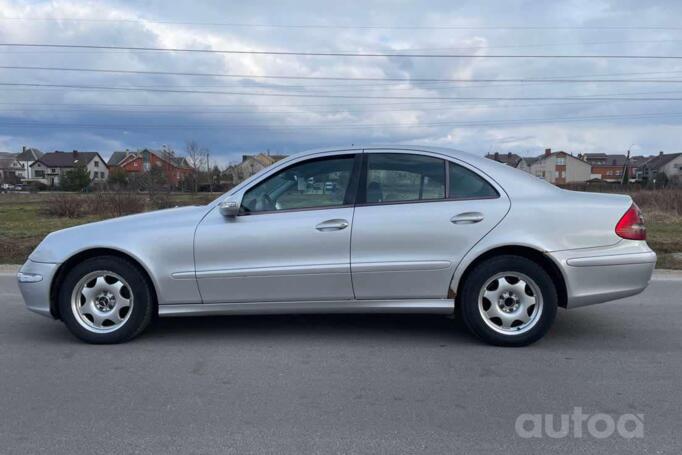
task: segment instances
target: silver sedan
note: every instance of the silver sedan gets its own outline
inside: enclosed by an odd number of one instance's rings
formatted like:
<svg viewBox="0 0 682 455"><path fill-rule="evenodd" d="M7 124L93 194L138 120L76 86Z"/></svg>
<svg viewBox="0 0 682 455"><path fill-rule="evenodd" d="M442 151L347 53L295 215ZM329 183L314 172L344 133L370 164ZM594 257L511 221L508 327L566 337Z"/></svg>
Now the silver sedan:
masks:
<svg viewBox="0 0 682 455"><path fill-rule="evenodd" d="M522 346L540 339L551 326L558 307L570 309L638 294L648 285L657 257L645 242L646 233L639 210L629 196L575 192L560 189L540 179L494 161L449 149L399 146L315 150L292 156L258 173L208 205L163 210L84 225L52 233L35 249L17 276L28 309L62 321L75 336L91 344L124 342L143 332L154 316L297 313L421 313L456 314L476 337L495 345Z"/></svg>

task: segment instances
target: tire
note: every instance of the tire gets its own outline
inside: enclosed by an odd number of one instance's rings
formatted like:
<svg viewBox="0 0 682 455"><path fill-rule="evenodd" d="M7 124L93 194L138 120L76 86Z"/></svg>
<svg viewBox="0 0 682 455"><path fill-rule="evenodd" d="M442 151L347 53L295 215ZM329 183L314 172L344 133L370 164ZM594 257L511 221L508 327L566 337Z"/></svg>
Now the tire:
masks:
<svg viewBox="0 0 682 455"><path fill-rule="evenodd" d="M501 255L481 262L469 273L462 286L460 296L457 301L458 312L468 330L480 339L492 345L510 347L528 346L543 337L551 326L556 316L558 301L556 286L548 273L537 263L523 256Z"/></svg>
<svg viewBox="0 0 682 455"><path fill-rule="evenodd" d="M113 344L127 341L139 335L149 324L155 309L155 303L151 288L139 267L130 261L116 256L100 256L87 259L73 267L66 275L60 287L58 295L58 305L61 318L71 333L84 342L95 344Z"/></svg>

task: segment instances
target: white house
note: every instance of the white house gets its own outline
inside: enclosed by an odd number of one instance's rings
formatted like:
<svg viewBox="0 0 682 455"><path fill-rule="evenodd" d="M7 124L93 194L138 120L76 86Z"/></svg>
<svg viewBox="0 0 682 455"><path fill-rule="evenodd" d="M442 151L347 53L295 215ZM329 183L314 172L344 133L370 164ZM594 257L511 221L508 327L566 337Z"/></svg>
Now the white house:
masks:
<svg viewBox="0 0 682 455"><path fill-rule="evenodd" d="M38 160L43 154L38 149L22 146L22 152L17 155L16 159L23 169L16 174L23 180L29 180L33 178L33 169L31 168L31 164Z"/></svg>
<svg viewBox="0 0 682 455"><path fill-rule="evenodd" d="M98 152L65 152L58 151L45 154L31 165L34 181L39 181L49 186L59 186L61 179L65 173L79 165L85 166L89 173L93 183L102 183L106 182L109 173L106 161L100 156Z"/></svg>
<svg viewBox="0 0 682 455"><path fill-rule="evenodd" d="M552 152L551 149L546 149L544 155L540 156L533 162L529 166L528 172L553 184L563 184L575 182L585 182L591 179L591 165L588 163L562 151Z"/></svg>

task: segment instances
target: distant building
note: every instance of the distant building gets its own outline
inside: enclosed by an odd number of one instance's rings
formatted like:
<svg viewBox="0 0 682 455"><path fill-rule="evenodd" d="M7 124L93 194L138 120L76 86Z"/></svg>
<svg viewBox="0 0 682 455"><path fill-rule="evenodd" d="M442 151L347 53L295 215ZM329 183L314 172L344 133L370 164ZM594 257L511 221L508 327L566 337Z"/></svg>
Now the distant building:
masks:
<svg viewBox="0 0 682 455"><path fill-rule="evenodd" d="M542 155L530 165L530 173L551 183L560 185L569 183L584 182L591 178L591 165L563 151L552 152L548 147Z"/></svg>
<svg viewBox="0 0 682 455"><path fill-rule="evenodd" d="M590 179L591 175L591 165L572 155L563 151L552 152L548 147L542 156L534 157L521 157L512 153L504 154L492 154L486 155L486 157L506 164L524 171L555 184L563 184L577 182L584 182Z"/></svg>
<svg viewBox="0 0 682 455"><path fill-rule="evenodd" d="M540 157L521 157L521 158L518 163L517 162L516 168L521 170L525 172L531 173L531 168L532 164L536 162L539 158Z"/></svg>
<svg viewBox="0 0 682 455"><path fill-rule="evenodd" d="M23 169L17 160L15 154L9 153L0 153L0 183L14 184L18 183L20 179L19 175Z"/></svg>
<svg viewBox="0 0 682 455"><path fill-rule="evenodd" d="M127 173L137 174L148 171L154 167L162 168L168 184L176 186L194 171L184 157L177 157L171 152L164 150L143 149L136 151L115 151L109 159L108 164L110 167L123 169Z"/></svg>
<svg viewBox="0 0 682 455"><path fill-rule="evenodd" d="M16 159L22 167L22 169L17 175L23 180L31 180L33 177L33 170L30 166L41 157L43 156L42 152L35 148L30 148L22 145L22 151L16 157Z"/></svg>
<svg viewBox="0 0 682 455"><path fill-rule="evenodd" d="M506 164L512 167L517 167L518 163L522 159L519 155L509 152L505 154L501 154L497 152L486 155L486 158L499 162Z"/></svg>
<svg viewBox="0 0 682 455"><path fill-rule="evenodd" d="M103 183L107 180L109 171L106 162L98 152L80 152L75 150L71 152L56 151L42 155L39 159L30 165L32 176L32 181L38 181L49 186L59 186L64 175L68 171L78 166L85 166L89 173L93 183Z"/></svg>
<svg viewBox="0 0 682 455"><path fill-rule="evenodd" d="M637 177L637 163L640 157L631 157L630 159L624 154L588 153L581 156L584 161L591 165L591 179L598 179L609 182L622 182L626 163L628 168L628 181L635 181Z"/></svg>
<svg viewBox="0 0 682 455"><path fill-rule="evenodd" d="M682 153L666 154L660 151L659 155L647 159L637 168L637 179L643 181L652 182L656 180L657 176L663 173L670 180L678 180L682 181Z"/></svg>
<svg viewBox="0 0 682 455"><path fill-rule="evenodd" d="M261 153L255 155L242 155L242 162L228 167L223 173L223 182L228 185L235 185L265 168L286 157L286 155L273 155Z"/></svg>

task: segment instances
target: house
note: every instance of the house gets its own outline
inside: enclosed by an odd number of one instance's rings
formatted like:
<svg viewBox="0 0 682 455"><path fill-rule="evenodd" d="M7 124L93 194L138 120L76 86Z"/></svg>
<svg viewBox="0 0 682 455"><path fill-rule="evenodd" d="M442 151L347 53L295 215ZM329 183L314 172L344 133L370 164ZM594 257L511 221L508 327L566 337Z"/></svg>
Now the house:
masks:
<svg viewBox="0 0 682 455"><path fill-rule="evenodd" d="M22 170L21 164L17 160L15 154L7 153L0 153L0 183L15 184L20 181L20 173Z"/></svg>
<svg viewBox="0 0 682 455"><path fill-rule="evenodd" d="M33 177L33 170L30 166L41 157L43 156L42 152L35 148L30 148L22 145L22 151L16 157L16 159L22 167L22 170L17 174L22 180L26 180L30 181Z"/></svg>
<svg viewBox="0 0 682 455"><path fill-rule="evenodd" d="M528 173L531 173L531 168L532 164L536 162L539 158L540 157L521 157L520 159L515 166L516 168Z"/></svg>
<svg viewBox="0 0 682 455"><path fill-rule="evenodd" d="M506 154L501 154L497 152L493 154L486 154L486 158L494 160L504 164L506 164L512 167L517 167L518 163L522 159L519 155L509 152Z"/></svg>
<svg viewBox="0 0 682 455"><path fill-rule="evenodd" d="M655 182L658 175L665 174L668 180L673 180L678 181L682 180L682 153L665 154L664 152L660 152L659 155L647 159L637 168L637 179L649 182Z"/></svg>
<svg viewBox="0 0 682 455"><path fill-rule="evenodd" d="M165 150L154 150L145 148L137 151L117 151L113 152L108 162L109 167L122 169L127 173L137 174L151 170L154 166L162 169L168 183L173 186L176 186L188 176L192 174L193 170L184 157L177 157L172 152Z"/></svg>
<svg viewBox="0 0 682 455"><path fill-rule="evenodd" d="M591 165L588 163L570 154L563 151L552 152L549 148L545 150L544 154L532 160L526 161L523 169L535 176L546 180L551 183L559 185L576 182L583 182L588 181L591 177Z"/></svg>
<svg viewBox="0 0 682 455"><path fill-rule="evenodd" d="M33 181L38 181L49 186L59 186L62 178L66 172L80 165L85 166L89 173L93 183L103 183L107 180L109 171L106 162L98 152L80 152L75 150L71 152L56 151L42 155L39 159L30 165Z"/></svg>
<svg viewBox="0 0 682 455"><path fill-rule="evenodd" d="M628 180L632 181L636 180L638 156L629 158L624 154L588 153L578 157L580 157L586 162L591 165L591 179L598 179L609 182L621 182L623 179L623 175L626 165L628 170Z"/></svg>
<svg viewBox="0 0 682 455"><path fill-rule="evenodd" d="M509 153L505 155L491 154L486 155L487 158L504 163L548 181L554 184L563 184L575 182L584 182L590 179L591 173L591 168L590 164L563 151L552 152L548 147L542 156L534 157L521 157L517 155Z"/></svg>
<svg viewBox="0 0 682 455"><path fill-rule="evenodd" d="M286 155L273 155L260 153L256 155L242 155L242 162L231 166L226 169L223 174L223 181L228 185L235 185L265 168L286 157Z"/></svg>

